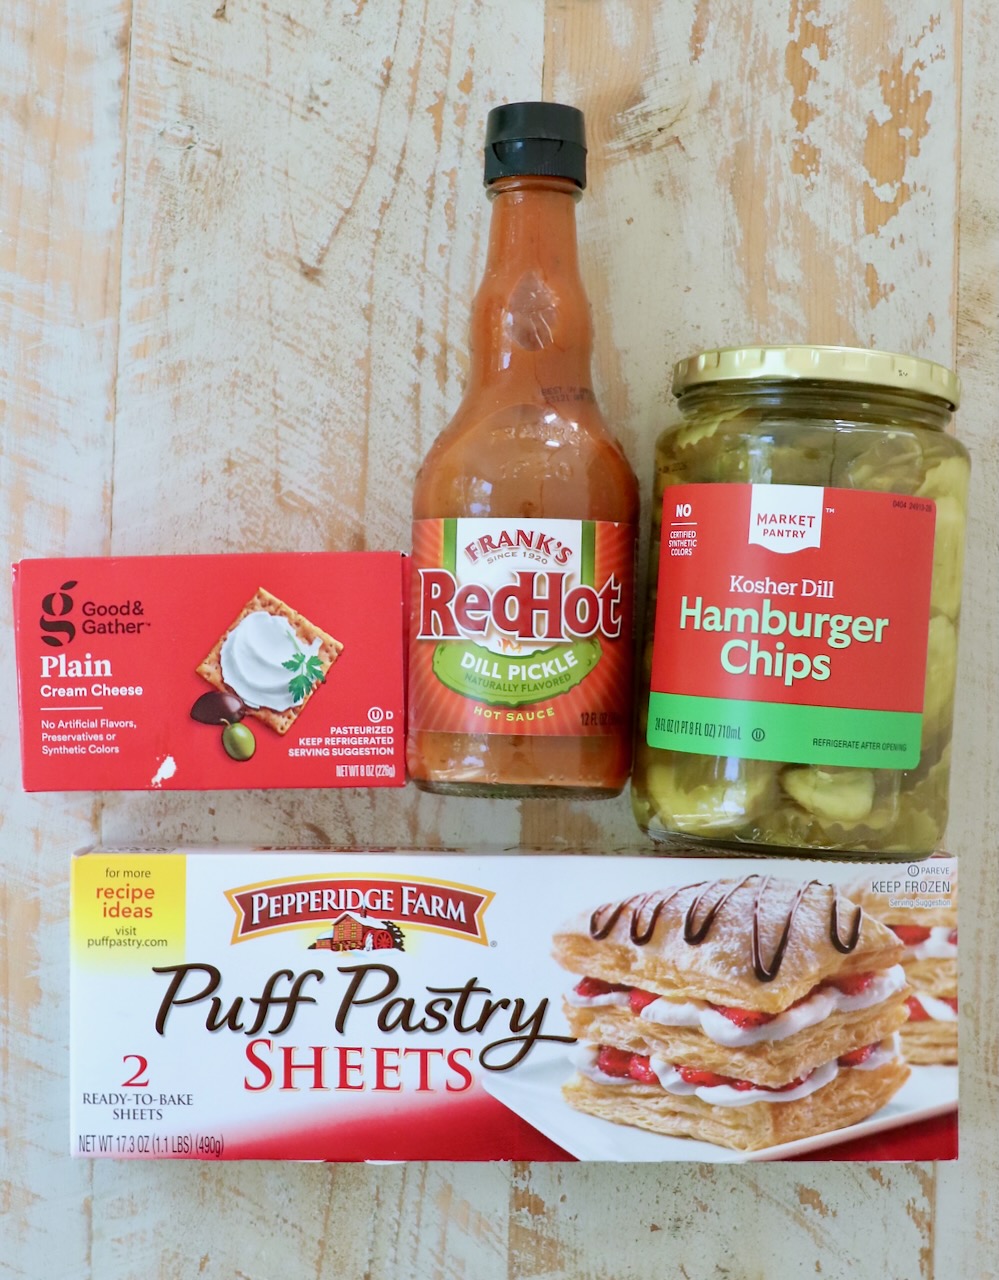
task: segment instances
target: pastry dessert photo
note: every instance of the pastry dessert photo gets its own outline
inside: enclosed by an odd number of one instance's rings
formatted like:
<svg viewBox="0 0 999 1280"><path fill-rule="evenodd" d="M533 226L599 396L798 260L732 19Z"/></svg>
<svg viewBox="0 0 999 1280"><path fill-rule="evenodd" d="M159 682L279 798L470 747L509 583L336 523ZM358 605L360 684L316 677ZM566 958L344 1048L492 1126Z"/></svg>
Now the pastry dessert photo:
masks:
<svg viewBox="0 0 999 1280"><path fill-rule="evenodd" d="M958 973L957 864L954 860L951 880L954 890L947 901L934 906L909 905L874 890L869 876L847 890L848 896L890 929L904 946L902 964L911 993L906 1002L908 1016L900 1031L903 1052L906 1060L916 1065L956 1064L958 1060Z"/></svg>
<svg viewBox="0 0 999 1280"><path fill-rule="evenodd" d="M577 1041L576 1074L562 1092L571 1106L590 1115L676 1137L689 1137L744 1151L757 1150L844 1128L872 1116L899 1090L909 1076L896 1034L906 1021L909 988L902 962L906 947L897 935L831 886L814 880L803 883L754 874L643 893L587 912L554 937L554 959L580 978L565 998L565 1014Z"/></svg>

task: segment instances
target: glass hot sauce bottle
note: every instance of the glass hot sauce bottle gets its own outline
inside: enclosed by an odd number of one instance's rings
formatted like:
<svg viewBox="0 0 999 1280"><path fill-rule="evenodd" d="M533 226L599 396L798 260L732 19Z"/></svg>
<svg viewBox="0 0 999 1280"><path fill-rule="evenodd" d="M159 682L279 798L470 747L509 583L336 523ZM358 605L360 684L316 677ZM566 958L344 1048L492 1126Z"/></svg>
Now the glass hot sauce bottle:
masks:
<svg viewBox="0 0 999 1280"><path fill-rule="evenodd" d="M636 477L595 402L591 376L592 324L577 260L575 206L586 183L584 117L576 108L553 103L516 103L492 109L486 122L485 183L493 206L485 275L472 306L468 387L454 417L432 446L415 480L408 767L417 786L436 793L504 797L606 798L619 792L630 773L635 539L639 500Z"/></svg>

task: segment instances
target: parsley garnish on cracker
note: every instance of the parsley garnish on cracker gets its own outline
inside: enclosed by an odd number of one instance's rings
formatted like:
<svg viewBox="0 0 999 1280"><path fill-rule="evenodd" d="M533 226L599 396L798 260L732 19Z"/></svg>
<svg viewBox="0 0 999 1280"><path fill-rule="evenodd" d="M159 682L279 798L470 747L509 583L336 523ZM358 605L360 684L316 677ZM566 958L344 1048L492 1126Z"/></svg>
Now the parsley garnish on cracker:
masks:
<svg viewBox="0 0 999 1280"><path fill-rule="evenodd" d="M308 657L300 650L296 649L295 655L282 663L283 667L295 673L289 681L289 690L296 704L302 702L318 683L326 683L321 660L316 654Z"/></svg>

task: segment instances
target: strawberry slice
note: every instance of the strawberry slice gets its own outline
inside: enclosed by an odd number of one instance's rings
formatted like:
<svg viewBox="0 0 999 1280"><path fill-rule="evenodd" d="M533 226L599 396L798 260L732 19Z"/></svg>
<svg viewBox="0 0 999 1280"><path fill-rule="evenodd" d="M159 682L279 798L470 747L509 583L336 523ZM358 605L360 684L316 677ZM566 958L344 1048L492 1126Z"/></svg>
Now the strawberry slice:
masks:
<svg viewBox="0 0 999 1280"><path fill-rule="evenodd" d="M917 1022L929 1020L929 1015L917 997L911 995L906 1001L906 1005L908 1012L908 1020L912 1022Z"/></svg>
<svg viewBox="0 0 999 1280"><path fill-rule="evenodd" d="M769 1091L774 1092L786 1092L796 1088L804 1084L808 1076L795 1079L782 1086L777 1087L757 1086L755 1087L765 1088Z"/></svg>
<svg viewBox="0 0 999 1280"><path fill-rule="evenodd" d="M632 988L630 992L629 999L630 1008L636 1015L640 1014L643 1009L660 997L655 993L646 991L636 988Z"/></svg>
<svg viewBox="0 0 999 1280"><path fill-rule="evenodd" d="M682 1066L677 1068L681 1078L685 1083L709 1087L722 1085L734 1086L737 1082L731 1078L708 1071L686 1066Z"/></svg>
<svg viewBox="0 0 999 1280"><path fill-rule="evenodd" d="M860 1065L869 1060L878 1047L878 1043L877 1042L857 1048L840 1056L837 1060L840 1066L851 1067Z"/></svg>
<svg viewBox="0 0 999 1280"><path fill-rule="evenodd" d="M602 1046L599 1051L596 1064L598 1069L607 1076L624 1078L629 1077L632 1054L628 1051L606 1046Z"/></svg>
<svg viewBox="0 0 999 1280"><path fill-rule="evenodd" d="M584 998L591 998L620 991L625 991L629 989L626 984L612 984L594 977L583 977L574 989L575 993Z"/></svg>
<svg viewBox="0 0 999 1280"><path fill-rule="evenodd" d="M651 1067L649 1055L632 1054L629 1066L629 1074L631 1078L640 1083L652 1085L659 1085L659 1079Z"/></svg>
<svg viewBox="0 0 999 1280"><path fill-rule="evenodd" d="M948 1004L955 1012L958 1012L958 997L944 997L943 999L944 1003Z"/></svg>
<svg viewBox="0 0 999 1280"><path fill-rule="evenodd" d="M906 946L915 946L927 940L932 932L929 928L912 925L891 925L891 929Z"/></svg>
<svg viewBox="0 0 999 1280"><path fill-rule="evenodd" d="M861 993L869 988L876 976L874 972L865 972L828 979L828 985L833 986L847 996L853 996Z"/></svg>
<svg viewBox="0 0 999 1280"><path fill-rule="evenodd" d="M807 1077L801 1077L781 1086L765 1086L749 1080L727 1077L711 1072L689 1067L679 1067L677 1069L682 1079L687 1083L708 1087L726 1085L740 1092L758 1090L777 1093L789 1091L801 1085Z"/></svg>
<svg viewBox="0 0 999 1280"><path fill-rule="evenodd" d="M958 945L958 931L956 927L948 936L947 941L952 945Z"/></svg>
<svg viewBox="0 0 999 1280"><path fill-rule="evenodd" d="M756 1010L749 1010L733 1007L724 1007L712 1005L713 1009L741 1029L750 1029L770 1023L775 1019L776 1015Z"/></svg>

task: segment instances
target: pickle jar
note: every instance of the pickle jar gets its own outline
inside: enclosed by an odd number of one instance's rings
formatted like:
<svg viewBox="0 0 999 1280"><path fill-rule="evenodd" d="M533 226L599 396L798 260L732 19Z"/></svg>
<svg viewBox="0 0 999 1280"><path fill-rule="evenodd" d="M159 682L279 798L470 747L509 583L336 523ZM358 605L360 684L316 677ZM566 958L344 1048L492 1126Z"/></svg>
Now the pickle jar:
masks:
<svg viewBox="0 0 999 1280"><path fill-rule="evenodd" d="M707 351L675 365L673 387L682 419L658 437L640 722L632 791L636 820L653 839L677 847L783 848L888 857L925 855L940 847L946 823L969 464L967 451L947 430L959 399L959 380L950 370L926 360L864 349L777 345Z"/></svg>

